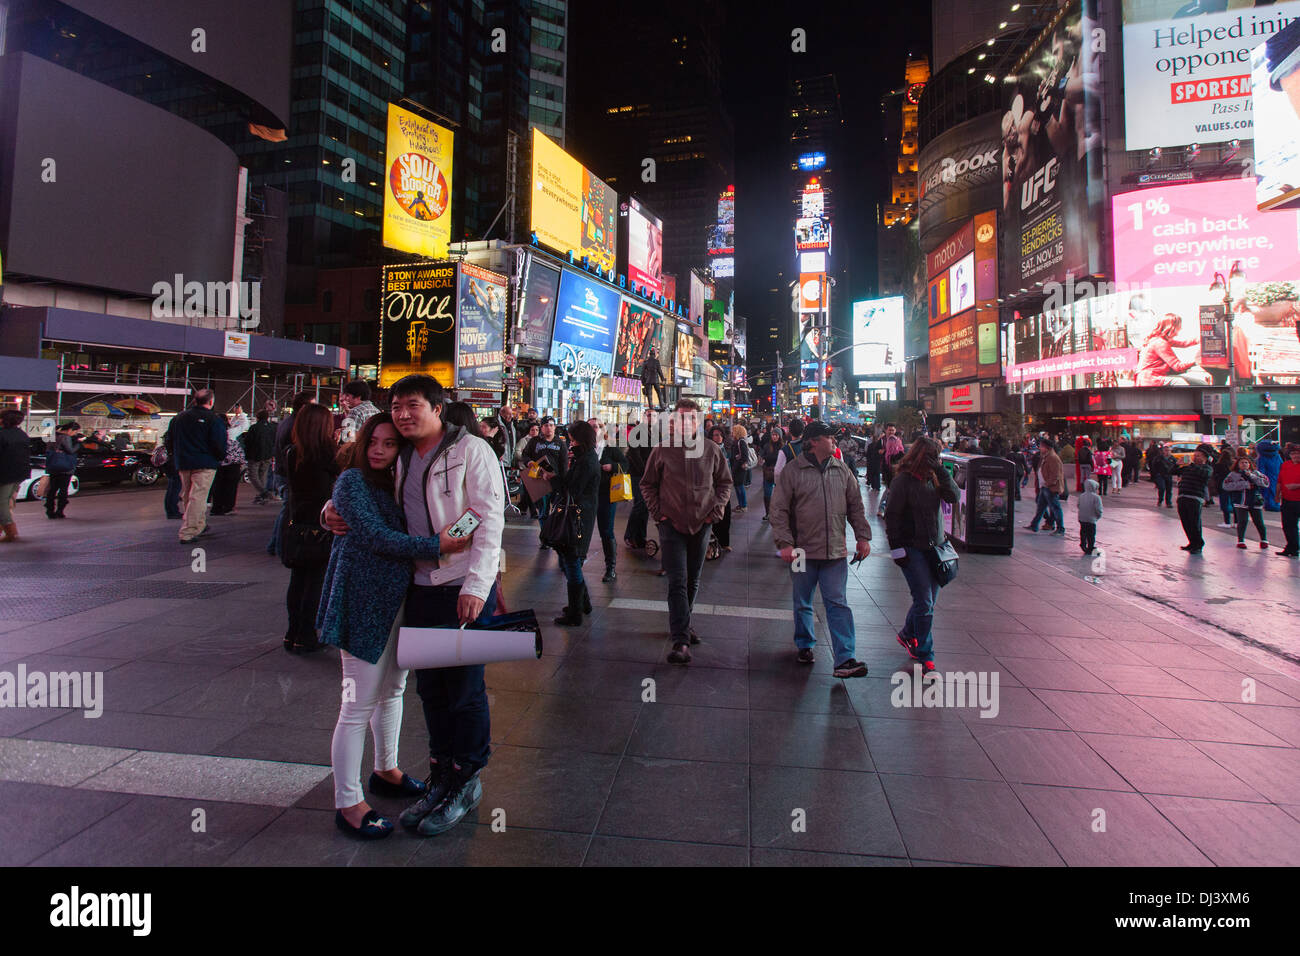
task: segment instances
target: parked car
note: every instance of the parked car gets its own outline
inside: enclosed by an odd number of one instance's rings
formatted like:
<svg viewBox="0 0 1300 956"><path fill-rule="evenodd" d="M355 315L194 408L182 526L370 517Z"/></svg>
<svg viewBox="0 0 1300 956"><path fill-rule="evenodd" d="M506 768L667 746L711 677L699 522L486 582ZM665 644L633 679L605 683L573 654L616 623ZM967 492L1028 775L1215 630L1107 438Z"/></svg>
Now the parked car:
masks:
<svg viewBox="0 0 1300 956"><path fill-rule="evenodd" d="M81 482L115 485L127 480L134 480L138 485L151 486L158 480L159 470L152 464L149 452L129 449L122 451L105 448L94 450L83 450L78 456L76 476ZM39 438L32 438L31 467L44 473L45 457L45 442Z"/></svg>
<svg viewBox="0 0 1300 956"><path fill-rule="evenodd" d="M20 483L16 495L18 501L29 501L40 500L37 491L40 478L44 477L46 473L43 468L33 468L29 478ZM70 481L68 492L69 496L75 495L79 488L80 481L75 474Z"/></svg>

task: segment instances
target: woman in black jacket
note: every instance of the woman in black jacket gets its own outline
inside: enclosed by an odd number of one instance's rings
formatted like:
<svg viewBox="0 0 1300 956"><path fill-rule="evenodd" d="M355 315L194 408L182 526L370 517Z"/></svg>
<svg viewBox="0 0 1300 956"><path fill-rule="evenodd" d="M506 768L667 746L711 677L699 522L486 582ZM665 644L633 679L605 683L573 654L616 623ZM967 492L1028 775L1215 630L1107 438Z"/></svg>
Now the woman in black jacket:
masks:
<svg viewBox="0 0 1300 956"><path fill-rule="evenodd" d="M561 567L566 577L568 601L562 616L554 619L556 624L564 626L580 626L583 622L583 613L591 614L590 597L583 577L582 566L586 558L592 532L595 526L599 486L602 474L599 460L595 451L596 432L586 421L578 420L569 427L570 465L563 475L555 473L550 462L543 456L542 464L554 494L567 495L579 510L578 530L579 536L576 545L558 551Z"/></svg>
<svg viewBox="0 0 1300 956"><path fill-rule="evenodd" d="M930 561L932 551L946 541L941 522L941 502L957 503L959 491L951 475L940 463L940 445L927 435L916 438L897 465L895 475L890 485L885 517L887 537L892 557L902 570L912 597L912 605L897 639L913 659L920 662L925 675L935 670L932 642L932 623L940 584L935 580Z"/></svg>
<svg viewBox="0 0 1300 956"><path fill-rule="evenodd" d="M706 551L706 558L717 559L722 551L730 552L730 529L733 511L729 498L725 507L723 519L713 526L712 539ZM718 446L734 479L736 472L732 449L726 445L726 429L716 425L709 429L708 438Z"/></svg>
<svg viewBox="0 0 1300 956"><path fill-rule="evenodd" d="M783 442L783 436L779 425L773 423L761 437L761 441L757 450L762 463L763 479L763 492L765 512L762 521L769 521L770 503L774 491L775 475L775 467Z"/></svg>
<svg viewBox="0 0 1300 956"><path fill-rule="evenodd" d="M340 472L337 462L332 413L323 406L309 403L294 415L291 444L286 453L288 477L285 527L282 531L283 554L287 559L293 552L293 541L300 532L318 530L320 512L331 496L334 483ZM286 599L289 624L282 643L290 653L315 651L321 648L315 625L330 552L327 547L321 555L312 555L313 560L292 568Z"/></svg>
<svg viewBox="0 0 1300 956"><path fill-rule="evenodd" d="M615 521L618 502L611 501L611 485L616 476L631 474L631 463L620 447L609 444L606 428L599 419L593 418L588 420L596 436L596 450L601 471L598 491L597 522L605 559L605 572L601 582L611 582L616 580L616 554Z"/></svg>

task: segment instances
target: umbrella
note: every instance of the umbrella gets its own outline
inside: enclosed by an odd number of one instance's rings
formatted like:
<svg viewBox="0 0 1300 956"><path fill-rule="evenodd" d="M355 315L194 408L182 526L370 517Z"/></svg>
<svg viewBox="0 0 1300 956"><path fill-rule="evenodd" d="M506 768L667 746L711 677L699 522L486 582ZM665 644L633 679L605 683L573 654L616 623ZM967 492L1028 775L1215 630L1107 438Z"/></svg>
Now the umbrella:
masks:
<svg viewBox="0 0 1300 956"><path fill-rule="evenodd" d="M84 404L75 410L76 415L109 418L126 418L126 412L114 405L110 405L102 400L95 400Z"/></svg>
<svg viewBox="0 0 1300 956"><path fill-rule="evenodd" d="M150 415L160 412L160 406L149 401L136 397L119 400L113 403L113 407L127 414Z"/></svg>

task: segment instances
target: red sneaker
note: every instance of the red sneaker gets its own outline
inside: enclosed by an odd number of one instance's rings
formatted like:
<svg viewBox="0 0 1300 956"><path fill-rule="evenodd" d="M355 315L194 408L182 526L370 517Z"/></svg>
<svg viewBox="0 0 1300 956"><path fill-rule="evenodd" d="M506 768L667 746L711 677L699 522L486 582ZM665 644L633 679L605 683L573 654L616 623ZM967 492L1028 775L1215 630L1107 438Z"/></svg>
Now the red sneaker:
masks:
<svg viewBox="0 0 1300 956"><path fill-rule="evenodd" d="M936 664L932 661L921 661L922 671L922 676L927 677L933 675L937 676L936 673Z"/></svg>
<svg viewBox="0 0 1300 956"><path fill-rule="evenodd" d="M898 641L905 649L912 660L920 660L916 653L918 646L918 640L904 637L901 633L896 636Z"/></svg>

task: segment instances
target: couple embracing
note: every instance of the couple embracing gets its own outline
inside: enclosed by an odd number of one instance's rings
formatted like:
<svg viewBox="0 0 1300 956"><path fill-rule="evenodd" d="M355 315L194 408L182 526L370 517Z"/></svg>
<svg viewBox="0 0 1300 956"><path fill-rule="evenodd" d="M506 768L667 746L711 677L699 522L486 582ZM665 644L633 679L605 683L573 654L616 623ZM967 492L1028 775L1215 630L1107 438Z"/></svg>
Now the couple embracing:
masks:
<svg viewBox="0 0 1300 956"><path fill-rule="evenodd" d="M428 837L450 830L478 805L483 791L478 775L489 758L490 720L483 665L416 670L416 680L429 735L429 775L422 783L398 768L397 753L407 672L396 667L398 627L455 627L490 615L495 608L504 512L504 491L500 467L489 445L476 435L443 420L444 390L433 377L411 374L391 387L391 412L370 417L357 436L352 467L341 474L321 520L337 536L327 571L318 621L322 642L341 648L344 694L332 744L337 826L346 833L371 840L389 835L394 825L365 801L360 779L367 723L375 740L375 770L367 784L372 794L416 800L399 816L402 824ZM470 508L482 521L470 537L450 537L446 532Z"/></svg>

